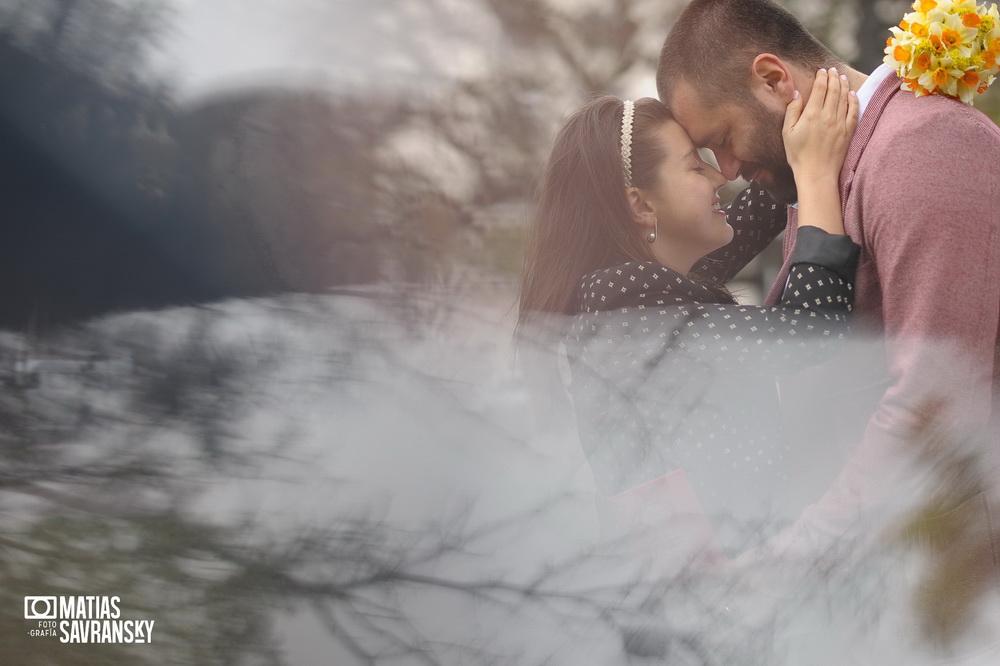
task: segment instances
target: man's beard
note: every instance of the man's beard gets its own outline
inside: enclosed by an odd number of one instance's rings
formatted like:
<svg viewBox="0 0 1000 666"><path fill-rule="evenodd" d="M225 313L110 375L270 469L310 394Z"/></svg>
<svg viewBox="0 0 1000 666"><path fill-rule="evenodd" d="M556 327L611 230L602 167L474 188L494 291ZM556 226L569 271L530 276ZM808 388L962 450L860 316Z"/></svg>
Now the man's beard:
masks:
<svg viewBox="0 0 1000 666"><path fill-rule="evenodd" d="M755 129L750 147L749 154L754 156L754 161L767 173L762 180L759 176L758 181L776 201L786 204L797 203L798 197L793 172L787 161L783 144L782 133L784 119L782 115L772 114L754 98L749 105Z"/></svg>

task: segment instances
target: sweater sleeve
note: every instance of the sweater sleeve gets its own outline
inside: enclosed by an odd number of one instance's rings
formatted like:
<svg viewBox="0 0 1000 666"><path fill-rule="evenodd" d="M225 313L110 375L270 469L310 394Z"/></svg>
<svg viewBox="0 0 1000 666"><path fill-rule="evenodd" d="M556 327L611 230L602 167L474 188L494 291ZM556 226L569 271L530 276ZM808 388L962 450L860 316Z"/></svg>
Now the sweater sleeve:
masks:
<svg viewBox="0 0 1000 666"><path fill-rule="evenodd" d="M585 313L578 318L574 337L597 351L599 358L622 354L647 367L659 364L670 354L679 353L712 367L716 373L753 372L775 373L794 370L825 360L843 345L853 301L853 281L859 247L844 236L833 236L814 228L803 229L809 239L795 254L787 288L780 304L770 307L729 304L684 302L669 292L653 295L634 305ZM619 283L598 280L587 287L595 302L608 302ZM613 365L623 367L620 358L613 358Z"/></svg>
<svg viewBox="0 0 1000 666"><path fill-rule="evenodd" d="M759 254L785 229L787 218L785 206L777 204L760 185L754 182L736 197L727 210L727 220L734 230L733 240L729 244L703 257L691 271L721 284L731 281L754 257Z"/></svg>

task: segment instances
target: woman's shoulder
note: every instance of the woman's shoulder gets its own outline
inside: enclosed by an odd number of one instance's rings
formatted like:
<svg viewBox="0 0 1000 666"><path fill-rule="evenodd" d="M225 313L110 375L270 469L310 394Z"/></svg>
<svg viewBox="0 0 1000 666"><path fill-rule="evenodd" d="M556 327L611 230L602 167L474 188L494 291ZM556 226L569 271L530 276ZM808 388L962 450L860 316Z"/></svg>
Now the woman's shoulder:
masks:
<svg viewBox="0 0 1000 666"><path fill-rule="evenodd" d="M694 299L693 288L698 286L687 277L658 263L649 261L633 261L595 271L583 277L578 288L577 309L578 313L591 313L635 306L664 305L668 299L670 304L688 302Z"/></svg>

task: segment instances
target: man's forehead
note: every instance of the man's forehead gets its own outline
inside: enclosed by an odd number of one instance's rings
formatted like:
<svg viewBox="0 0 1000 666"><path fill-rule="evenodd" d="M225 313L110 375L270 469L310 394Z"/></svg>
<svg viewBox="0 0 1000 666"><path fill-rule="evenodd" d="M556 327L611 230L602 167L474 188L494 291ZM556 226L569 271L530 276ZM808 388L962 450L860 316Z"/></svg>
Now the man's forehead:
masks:
<svg viewBox="0 0 1000 666"><path fill-rule="evenodd" d="M701 148L719 137L714 135L724 132L727 121L727 111L720 105L710 105L705 102L694 86L683 80L678 83L670 102L670 109L675 119L688 133L695 145Z"/></svg>

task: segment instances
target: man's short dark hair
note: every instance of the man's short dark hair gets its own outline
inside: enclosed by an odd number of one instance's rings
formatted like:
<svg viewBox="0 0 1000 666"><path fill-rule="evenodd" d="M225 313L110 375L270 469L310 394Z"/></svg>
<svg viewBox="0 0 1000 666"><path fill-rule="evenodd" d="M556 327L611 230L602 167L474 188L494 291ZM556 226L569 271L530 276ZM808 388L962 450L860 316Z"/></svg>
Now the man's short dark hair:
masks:
<svg viewBox="0 0 1000 666"><path fill-rule="evenodd" d="M677 84L683 80L697 88L706 103L745 99L750 95L749 78L751 61L760 53L772 53L793 64L815 69L844 64L834 54L807 31L793 14L771 0L692 0L679 15L664 43L658 64L656 81L660 99L669 106Z"/></svg>

